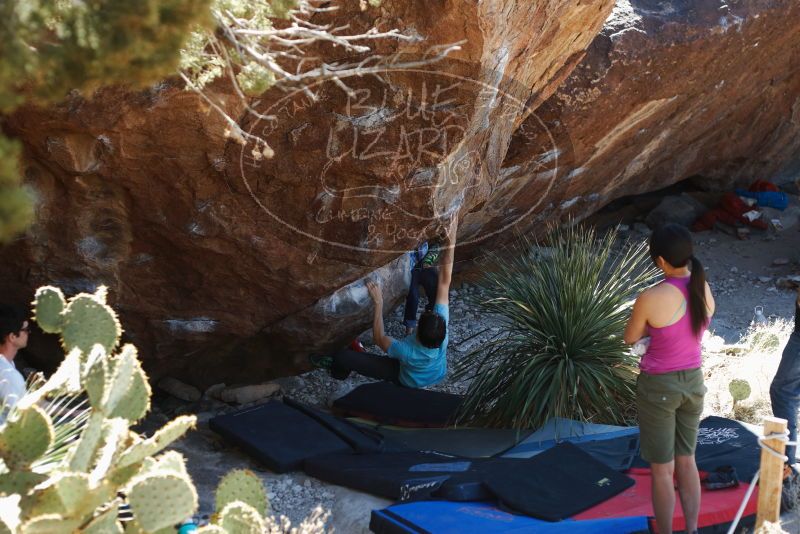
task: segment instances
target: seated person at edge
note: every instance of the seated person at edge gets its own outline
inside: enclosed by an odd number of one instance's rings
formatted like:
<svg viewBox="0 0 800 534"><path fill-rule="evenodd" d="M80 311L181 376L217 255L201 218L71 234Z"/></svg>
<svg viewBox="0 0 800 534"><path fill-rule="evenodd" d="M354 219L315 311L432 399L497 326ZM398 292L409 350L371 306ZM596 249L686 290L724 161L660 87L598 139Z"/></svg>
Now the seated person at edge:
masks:
<svg viewBox="0 0 800 534"><path fill-rule="evenodd" d="M675 224L668 224L655 230L650 238L649 249L652 260L665 276L665 280L639 295L624 333L624 342L632 344L649 335L650 343L641 361L636 394L640 428L641 456L651 464L653 509L659 532L672 532L675 502L674 473L688 534L697 533L701 486L694 455L706 388L701 368L701 339L715 310L715 302L705 278L704 269L693 253L691 235L685 227Z"/></svg>
<svg viewBox="0 0 800 534"><path fill-rule="evenodd" d="M29 325L22 310L12 306L2 305L0 309L0 424L4 421L8 412L26 392L26 385L25 380L14 364L14 360L19 350L27 347L29 329Z"/></svg>
<svg viewBox="0 0 800 534"><path fill-rule="evenodd" d="M798 407L800 407L800 287L798 287L795 303L794 329L786 345L783 350L779 366L770 387L770 398L774 416L787 420L790 442L797 443L797 423ZM786 445L787 465L793 465L797 463L796 452L798 448L794 445ZM786 476L792 473L785 471Z"/></svg>
<svg viewBox="0 0 800 534"><path fill-rule="evenodd" d="M439 382L445 377L447 368L446 353L448 343L449 299L449 289L451 281L457 228L457 214L454 214L447 233L447 240L444 245L433 310L422 312L416 330L399 341L385 335L383 319L383 302L381 288L371 280L367 282L368 291L374 302L373 337L375 342L389 356L359 352L347 348L328 356L312 357L312 365L329 369L334 378L342 380L347 378L352 371L371 378L389 381L411 388L422 388Z"/></svg>

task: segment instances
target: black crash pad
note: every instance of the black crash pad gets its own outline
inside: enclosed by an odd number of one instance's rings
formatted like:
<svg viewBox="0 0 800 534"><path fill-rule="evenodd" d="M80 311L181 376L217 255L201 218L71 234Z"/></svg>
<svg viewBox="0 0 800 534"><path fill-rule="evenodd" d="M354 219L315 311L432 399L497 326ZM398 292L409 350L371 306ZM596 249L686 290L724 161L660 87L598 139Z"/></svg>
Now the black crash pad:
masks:
<svg viewBox="0 0 800 534"><path fill-rule="evenodd" d="M740 422L735 420L716 416L709 416L700 421L695 456L696 463L699 469L703 471L711 472L722 466L732 466L736 469L738 478L742 481L750 482L759 468L761 454L757 433ZM642 458L637 456L632 467L646 467L650 465Z"/></svg>
<svg viewBox="0 0 800 534"><path fill-rule="evenodd" d="M348 422L286 398L286 402L274 401L215 417L209 421L210 428L254 458L262 462L271 470L280 473L301 469L305 460L318 455L351 452L377 452L383 448L382 439L378 436L362 430Z"/></svg>
<svg viewBox="0 0 800 534"><path fill-rule="evenodd" d="M399 386L389 382L375 382L362 385L335 401L332 407L334 412L345 417L357 417L390 425L409 427L443 427L450 423L463 400L462 396L440 392Z"/></svg>
<svg viewBox="0 0 800 534"><path fill-rule="evenodd" d="M438 499L456 501L470 501L493 500L517 512L553 522L570 517L618 494L634 484L632 479L613 470L570 443L562 443L530 459L492 458L470 459L428 452L412 452L369 454L355 454L339 453L311 458L304 463L306 473L319 479L388 498L402 501L426 499Z"/></svg>

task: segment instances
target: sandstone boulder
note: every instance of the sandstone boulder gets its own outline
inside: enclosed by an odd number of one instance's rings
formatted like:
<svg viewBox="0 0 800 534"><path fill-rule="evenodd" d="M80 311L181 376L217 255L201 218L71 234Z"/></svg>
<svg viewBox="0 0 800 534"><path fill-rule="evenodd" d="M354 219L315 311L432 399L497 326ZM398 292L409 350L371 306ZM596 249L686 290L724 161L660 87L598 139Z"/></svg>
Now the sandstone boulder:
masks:
<svg viewBox="0 0 800 534"><path fill-rule="evenodd" d="M344 3L329 22L362 30L378 24L425 37L424 41L404 47L402 53L417 58L432 45L463 41L462 50L430 71L388 71L385 76L348 79L354 93L347 94L332 83L320 88L317 102L276 90L251 103L263 114L271 111L281 119L273 124L249 114L223 82L208 91L245 128L268 139L277 154L272 160L255 160L250 150L226 139L224 121L195 96L169 80L139 94L108 87L87 100L74 97L52 109L22 109L7 120L8 132L24 142L26 183L38 194L36 225L4 254L0 287L11 301L29 302L37 285L55 283L69 294L106 284L131 342L136 343L152 376L170 374L203 386L223 380L242 382L289 374L304 366L306 352L340 347L368 326L371 312L361 278L372 272L384 282L387 305L400 301L408 275L402 254L422 237L437 232L454 207L477 207L489 194L514 131L539 102L551 95L581 58L612 8L612 0L523 2L518 0L496 0L478 3L385 2L381 8L361 11L356 2ZM380 43L377 53L397 52L396 43ZM481 232L480 226L467 226L464 234Z"/></svg>
<svg viewBox="0 0 800 534"><path fill-rule="evenodd" d="M178 399L190 402L194 402L200 400L201 396L201 392L197 388L172 377L167 376L158 381L158 387L167 393Z"/></svg>
<svg viewBox="0 0 800 534"><path fill-rule="evenodd" d="M709 189L729 191L735 185L746 185L759 178L782 182L796 177L800 155L800 41L796 30L800 15L800 4L791 1L765 2L756 0L721 3L692 0L676 2L656 2L648 0L621 0L588 50L586 57L537 114L552 130L557 123L564 138L558 158L558 179L547 189L546 200L532 221L558 220L570 215L580 219L621 196L657 190L685 179ZM524 134L524 125L516 133L503 165L509 182L535 181L540 168L537 157L546 140L540 135L536 141ZM518 187L511 199L494 194L481 211L490 214L496 203L519 212L542 197L542 189ZM500 217L482 224L498 225ZM550 183L539 178L542 188Z"/></svg>
<svg viewBox="0 0 800 534"><path fill-rule="evenodd" d="M280 118L269 124L249 114L222 82L211 93L245 128L268 139L277 156L257 162L248 149L224 138L225 123L196 97L169 80L139 94L108 87L87 100L72 98L51 109L24 108L6 120L5 129L24 143L26 183L37 193L36 222L29 232L6 249L0 269L0 289L8 300L26 304L40 284L57 284L70 294L107 284L110 302L120 313L128 341L136 343L152 376L170 375L202 387L218 382L255 383L305 368L306 353L342 347L370 325L372 309L362 281L368 274L381 280L388 309L402 299L408 279L407 251L420 239L434 236L456 207L461 209L459 260L501 245L518 230L539 234L547 222L585 216L619 196L658 189L685 178L714 187L785 176L797 163L800 145L800 5L791 0L745 0L719 5L705 1L591 0L587 2L492 0L481 2L387 2L378 10L345 9L333 15L359 29L378 23L427 37L406 52L419 55L427 46L467 39L461 51L432 71L388 72L385 77L352 80L356 99L333 87L319 87L319 101L270 92L251 104ZM53 340L31 342L31 359L43 367L58 357ZM383 44L378 51L389 54L395 45Z"/></svg>

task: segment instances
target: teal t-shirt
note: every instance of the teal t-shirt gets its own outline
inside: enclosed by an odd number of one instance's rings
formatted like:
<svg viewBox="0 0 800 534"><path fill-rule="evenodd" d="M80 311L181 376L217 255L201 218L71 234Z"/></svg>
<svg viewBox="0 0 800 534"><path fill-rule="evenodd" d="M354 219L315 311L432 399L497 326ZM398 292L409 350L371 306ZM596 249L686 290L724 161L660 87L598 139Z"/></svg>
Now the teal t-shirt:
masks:
<svg viewBox="0 0 800 534"><path fill-rule="evenodd" d="M400 340L394 340L389 347L388 355L400 361L400 368L399 379L402 384L411 387L419 388L434 384L440 381L446 376L447 366L446 353L449 337L449 328L447 328L446 335L441 347L433 349L422 346L416 338L416 333L411 334ZM448 306L443 304L436 304L432 310L444 318L447 327L449 324L449 313Z"/></svg>

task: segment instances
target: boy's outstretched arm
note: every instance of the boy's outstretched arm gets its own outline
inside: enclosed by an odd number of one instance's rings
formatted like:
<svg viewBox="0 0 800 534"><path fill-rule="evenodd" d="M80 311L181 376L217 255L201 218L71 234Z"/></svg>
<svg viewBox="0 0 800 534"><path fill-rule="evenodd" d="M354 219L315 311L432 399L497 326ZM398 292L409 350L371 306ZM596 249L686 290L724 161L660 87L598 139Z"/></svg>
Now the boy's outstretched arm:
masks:
<svg viewBox="0 0 800 534"><path fill-rule="evenodd" d="M373 321L373 337L374 341L383 351L388 352L390 346L392 342L392 338L386 335L384 329L383 314L383 302L381 289L379 285L371 280L367 280L366 285L369 293L375 305Z"/></svg>
<svg viewBox="0 0 800 534"><path fill-rule="evenodd" d="M456 211L453 215L451 223L447 231L447 238L443 246L444 250L440 265L440 269L438 277L438 283L435 304L449 305L449 288L451 283L458 222L458 214Z"/></svg>

